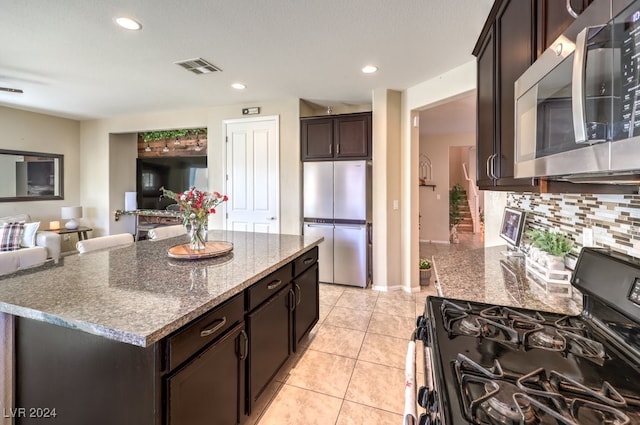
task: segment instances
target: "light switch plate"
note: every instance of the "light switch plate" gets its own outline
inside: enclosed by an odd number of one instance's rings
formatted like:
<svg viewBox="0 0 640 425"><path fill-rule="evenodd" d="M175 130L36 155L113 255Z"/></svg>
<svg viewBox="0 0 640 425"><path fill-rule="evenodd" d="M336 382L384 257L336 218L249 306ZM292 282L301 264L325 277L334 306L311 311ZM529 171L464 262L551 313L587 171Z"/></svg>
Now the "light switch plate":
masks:
<svg viewBox="0 0 640 425"><path fill-rule="evenodd" d="M585 228L583 229L582 238L582 243L583 247L592 247L594 243L594 233L592 228Z"/></svg>

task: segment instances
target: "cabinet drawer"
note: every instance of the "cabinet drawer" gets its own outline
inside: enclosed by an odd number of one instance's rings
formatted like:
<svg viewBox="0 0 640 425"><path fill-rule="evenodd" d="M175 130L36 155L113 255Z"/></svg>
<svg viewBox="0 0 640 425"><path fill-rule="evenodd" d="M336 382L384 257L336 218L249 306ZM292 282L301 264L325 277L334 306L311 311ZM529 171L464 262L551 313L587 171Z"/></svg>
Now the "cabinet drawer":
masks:
<svg viewBox="0 0 640 425"><path fill-rule="evenodd" d="M247 291L247 311L251 311L290 282L292 275L292 263L289 263L251 286Z"/></svg>
<svg viewBox="0 0 640 425"><path fill-rule="evenodd" d="M317 262L318 258L318 247L314 247L314 248L298 257L293 263L293 276L297 276Z"/></svg>
<svg viewBox="0 0 640 425"><path fill-rule="evenodd" d="M224 333L226 330L243 321L244 309L244 295L241 293L205 314L194 322L187 325L176 333L167 338L168 370L171 370L195 354L203 347Z"/></svg>

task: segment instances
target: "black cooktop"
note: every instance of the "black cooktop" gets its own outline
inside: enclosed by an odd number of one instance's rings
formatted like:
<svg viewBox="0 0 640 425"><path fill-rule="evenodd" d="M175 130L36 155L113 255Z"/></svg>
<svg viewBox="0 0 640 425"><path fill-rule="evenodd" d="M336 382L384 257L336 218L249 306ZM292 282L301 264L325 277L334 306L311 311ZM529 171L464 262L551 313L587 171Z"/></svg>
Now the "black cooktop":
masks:
<svg viewBox="0 0 640 425"><path fill-rule="evenodd" d="M631 404L623 409L632 420L632 424L640 424L640 372L637 365L591 325L588 319L580 316L566 316L559 314L434 297L430 297L427 302L428 314L431 319L432 351L436 379L440 382L441 399L447 424L477 423L494 423L487 419L474 422L468 406L469 398L479 397L478 388L486 388L484 384L460 382L464 379L486 378L486 373L468 365L473 364L484 370L500 369L500 377L493 377L492 381L504 382L504 386L516 386L519 379L537 372L564 382L563 387L571 387L567 382L576 382L599 393L608 384ZM583 423L591 423L587 413L580 413ZM545 422L538 418L531 423L559 423L555 419ZM592 395L579 393L579 399L591 399Z"/></svg>

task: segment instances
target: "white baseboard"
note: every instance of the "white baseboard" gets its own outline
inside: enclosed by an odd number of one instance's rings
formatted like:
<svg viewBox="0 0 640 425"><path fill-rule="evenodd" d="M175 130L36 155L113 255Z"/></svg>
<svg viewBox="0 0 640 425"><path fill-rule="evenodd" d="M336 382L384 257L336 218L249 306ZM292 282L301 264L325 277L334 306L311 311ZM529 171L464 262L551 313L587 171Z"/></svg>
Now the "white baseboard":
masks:
<svg viewBox="0 0 640 425"><path fill-rule="evenodd" d="M443 244L450 244L450 241L432 240L421 240L418 242L422 243L426 243Z"/></svg>

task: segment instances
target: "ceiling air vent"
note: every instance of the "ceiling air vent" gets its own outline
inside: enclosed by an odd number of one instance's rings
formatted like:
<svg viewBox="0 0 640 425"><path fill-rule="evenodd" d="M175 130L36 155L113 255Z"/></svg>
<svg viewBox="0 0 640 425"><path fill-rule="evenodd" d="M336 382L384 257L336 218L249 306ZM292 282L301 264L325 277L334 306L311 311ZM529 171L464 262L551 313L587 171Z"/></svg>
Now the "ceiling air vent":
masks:
<svg viewBox="0 0 640 425"><path fill-rule="evenodd" d="M214 72L223 71L217 67L205 60L201 58L192 59L176 62L176 64L195 74L205 74Z"/></svg>
<svg viewBox="0 0 640 425"><path fill-rule="evenodd" d="M8 92L13 93L17 93L22 94L23 92L23 90L22 89L18 89L6 87L0 87L0 91Z"/></svg>

